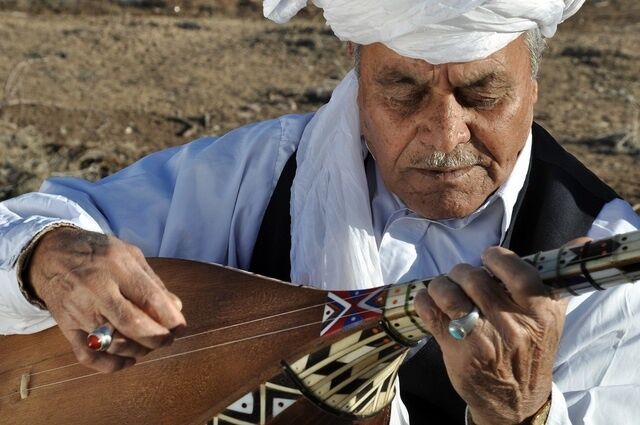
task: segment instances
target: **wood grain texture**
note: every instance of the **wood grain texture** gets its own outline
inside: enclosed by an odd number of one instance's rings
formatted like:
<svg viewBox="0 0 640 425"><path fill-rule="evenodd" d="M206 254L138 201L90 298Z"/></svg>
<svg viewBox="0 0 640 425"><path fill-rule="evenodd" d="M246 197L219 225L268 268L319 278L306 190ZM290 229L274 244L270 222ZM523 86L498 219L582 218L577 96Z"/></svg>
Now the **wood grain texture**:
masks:
<svg viewBox="0 0 640 425"><path fill-rule="evenodd" d="M189 335L225 327L222 331L176 341L172 346L154 351L136 366L114 374L98 374L86 377L93 372L80 364L40 374L36 373L76 363L70 347L56 327L37 334L0 337L0 416L4 425L38 424L137 424L202 424L233 402L265 381L281 372L280 362L293 360L358 330L375 325L375 321L365 321L348 332L320 339L321 320L327 292L289 284L224 267L183 260L151 259L150 264L172 292L182 298ZM332 415L301 413L299 405L317 407L307 402L296 404L277 417L279 423L333 424L342 422ZM20 400L19 390L20 378L25 373L31 373L30 391L27 400ZM233 326L251 320L250 324ZM280 314L297 310L296 314ZM201 350L188 354L179 354L194 350ZM272 319L255 321L266 316ZM76 378L66 383L55 383Z"/></svg>

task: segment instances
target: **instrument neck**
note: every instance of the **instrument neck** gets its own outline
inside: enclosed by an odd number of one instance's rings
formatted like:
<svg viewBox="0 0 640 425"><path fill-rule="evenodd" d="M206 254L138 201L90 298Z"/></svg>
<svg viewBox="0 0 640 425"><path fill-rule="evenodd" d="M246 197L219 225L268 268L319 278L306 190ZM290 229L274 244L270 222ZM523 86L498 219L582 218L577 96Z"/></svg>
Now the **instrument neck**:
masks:
<svg viewBox="0 0 640 425"><path fill-rule="evenodd" d="M587 243L583 245L573 246L542 252L522 258L537 269L544 284L548 285L550 296L556 298L580 295L586 293L640 280L640 230L630 233L618 235L607 239ZM432 278L428 278L388 286L383 321L390 334L401 343L409 346L417 344L421 340L430 335L415 310L414 300L418 291L426 288Z"/></svg>
<svg viewBox="0 0 640 425"><path fill-rule="evenodd" d="M640 280L640 230L630 233L617 235L613 237L576 246L565 247L558 249L542 252L523 258L537 269L543 282L550 287L550 295L555 298L580 295L597 290L602 290L615 286Z"/></svg>

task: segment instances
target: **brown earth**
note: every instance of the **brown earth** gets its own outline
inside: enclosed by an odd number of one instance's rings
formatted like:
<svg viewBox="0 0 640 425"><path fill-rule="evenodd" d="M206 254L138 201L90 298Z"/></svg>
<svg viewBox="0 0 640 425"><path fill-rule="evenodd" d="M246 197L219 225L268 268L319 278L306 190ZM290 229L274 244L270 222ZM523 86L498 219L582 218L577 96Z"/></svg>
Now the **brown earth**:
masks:
<svg viewBox="0 0 640 425"><path fill-rule="evenodd" d="M220 134L246 123L292 112L312 111L328 99L333 87L352 65L343 45L325 26L319 13L313 10L281 27L262 19L258 0L0 0L0 156L0 200L36 189L45 176L66 174L95 179L110 174L149 152L188 141L205 134ZM640 26L640 3L636 0L589 1L577 15L563 25L551 42L540 72L540 97L535 118L631 203L640 203Z"/></svg>

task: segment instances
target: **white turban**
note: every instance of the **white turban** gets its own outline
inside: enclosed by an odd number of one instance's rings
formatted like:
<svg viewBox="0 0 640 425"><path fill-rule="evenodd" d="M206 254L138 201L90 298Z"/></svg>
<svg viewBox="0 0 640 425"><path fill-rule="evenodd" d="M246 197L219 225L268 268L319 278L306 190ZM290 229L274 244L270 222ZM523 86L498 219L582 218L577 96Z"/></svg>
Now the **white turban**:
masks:
<svg viewBox="0 0 640 425"><path fill-rule="evenodd" d="M312 0L314 4L324 10L324 16L334 32L340 39L364 45L380 42L401 55L425 60L430 63L465 62L484 58L504 47L524 32L538 27L545 37L552 37L556 33L557 25L574 14L583 4L584 0L345 0ZM278 23L285 23L307 5L307 0L264 0L264 16Z"/></svg>

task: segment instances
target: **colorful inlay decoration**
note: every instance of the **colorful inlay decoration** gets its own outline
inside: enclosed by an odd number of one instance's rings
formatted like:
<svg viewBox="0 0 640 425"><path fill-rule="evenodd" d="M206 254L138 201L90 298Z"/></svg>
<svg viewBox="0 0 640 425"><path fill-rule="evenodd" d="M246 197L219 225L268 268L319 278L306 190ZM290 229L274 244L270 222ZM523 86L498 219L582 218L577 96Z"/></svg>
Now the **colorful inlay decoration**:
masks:
<svg viewBox="0 0 640 425"><path fill-rule="evenodd" d="M385 287L364 290L344 291L337 291L329 292L327 302L324 311L321 335L329 335L342 330L347 329L363 320L381 316L385 303L387 292Z"/></svg>

